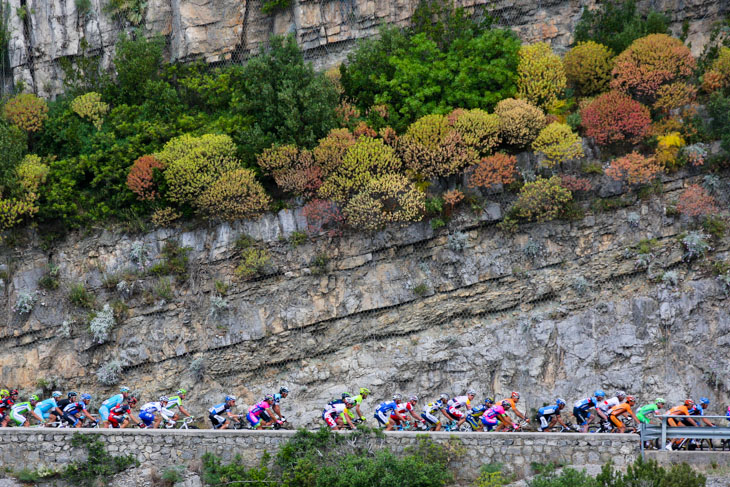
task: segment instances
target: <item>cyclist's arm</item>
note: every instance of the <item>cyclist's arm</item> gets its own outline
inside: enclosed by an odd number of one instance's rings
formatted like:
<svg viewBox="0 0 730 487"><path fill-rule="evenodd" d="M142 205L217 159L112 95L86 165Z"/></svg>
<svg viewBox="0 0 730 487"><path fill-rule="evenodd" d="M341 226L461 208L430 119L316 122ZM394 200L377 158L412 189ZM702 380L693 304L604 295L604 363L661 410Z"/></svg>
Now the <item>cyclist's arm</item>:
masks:
<svg viewBox="0 0 730 487"><path fill-rule="evenodd" d="M515 424L507 414L505 413L506 414L498 415L497 414L496 419L505 426L512 426Z"/></svg>
<svg viewBox="0 0 730 487"><path fill-rule="evenodd" d="M358 403L355 408L357 414L360 419L363 419L364 417L361 411L360 406Z"/></svg>
<svg viewBox="0 0 730 487"><path fill-rule="evenodd" d="M640 423L636 415L633 411L634 410L629 409L629 412L634 421L634 426L635 424L638 428L639 423Z"/></svg>
<svg viewBox="0 0 730 487"><path fill-rule="evenodd" d="M399 414L396 410L393 410L392 413L393 416L395 416L395 419L399 421L405 421L405 418Z"/></svg>
<svg viewBox="0 0 730 487"><path fill-rule="evenodd" d="M276 415L279 419L280 420L282 419L281 410L280 412L280 407L278 404L274 404L272 407L272 409Z"/></svg>
<svg viewBox="0 0 730 487"><path fill-rule="evenodd" d="M60 408L56 407L55 409L54 407L54 414L57 418L61 418L62 417L64 413L63 412Z"/></svg>
<svg viewBox="0 0 730 487"><path fill-rule="evenodd" d="M417 416L412 408L410 411L409 411L412 417L417 421L423 421L423 419Z"/></svg>
<svg viewBox="0 0 730 487"><path fill-rule="evenodd" d="M42 424L45 423L44 419L40 416L36 414L34 410L30 410L32 416Z"/></svg>
<svg viewBox="0 0 730 487"><path fill-rule="evenodd" d="M688 416L687 417L686 419L694 426L697 427L698 425L696 421L692 418Z"/></svg>
<svg viewBox="0 0 730 487"><path fill-rule="evenodd" d="M563 421L560 412L558 412L555 416L556 421L563 427L566 428L568 428L566 424Z"/></svg>
<svg viewBox="0 0 730 487"><path fill-rule="evenodd" d="M445 408L443 409L441 409L441 413L450 421L454 421L456 419L449 414Z"/></svg>
<svg viewBox="0 0 730 487"><path fill-rule="evenodd" d="M272 420L276 420L277 416L272 409L273 408L267 408L266 411L268 413Z"/></svg>
<svg viewBox="0 0 730 487"><path fill-rule="evenodd" d="M514 412L517 417L528 422L529 422L528 418L521 412L517 409L516 408L512 410L514 411Z"/></svg>
<svg viewBox="0 0 730 487"><path fill-rule="evenodd" d="M715 427L715 425L710 421L706 418L704 417L699 418L701 419L704 424L710 427Z"/></svg>
<svg viewBox="0 0 730 487"><path fill-rule="evenodd" d="M180 412L185 416L188 417L192 416L187 412L187 410L181 405L178 406Z"/></svg>
<svg viewBox="0 0 730 487"><path fill-rule="evenodd" d="M90 421L95 422L96 422L96 419L91 415L87 409L83 409L82 412Z"/></svg>
<svg viewBox="0 0 730 487"><path fill-rule="evenodd" d="M355 427L350 417L349 410L346 408L341 416L343 416L345 420L348 424L350 428L354 430L356 428Z"/></svg>

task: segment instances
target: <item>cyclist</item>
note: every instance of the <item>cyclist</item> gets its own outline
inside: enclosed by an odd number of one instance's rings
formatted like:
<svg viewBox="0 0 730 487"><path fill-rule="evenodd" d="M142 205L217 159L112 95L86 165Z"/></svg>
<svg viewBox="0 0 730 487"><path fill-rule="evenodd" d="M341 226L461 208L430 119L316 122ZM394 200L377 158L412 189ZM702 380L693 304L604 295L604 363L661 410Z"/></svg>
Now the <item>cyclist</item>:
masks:
<svg viewBox="0 0 730 487"><path fill-rule="evenodd" d="M599 400L595 397L588 397L575 402L574 404L573 415L576 419L576 423L580 426L580 431L586 434L591 418L590 410L595 409Z"/></svg>
<svg viewBox="0 0 730 487"><path fill-rule="evenodd" d="M511 407L511 411L514 413L516 417L529 423L529 419L521 412L516 408L516 404L520 398L520 393L514 390L511 394L510 398L504 399L509 402ZM508 429L511 422L507 423L503 423L498 427L497 431L502 431Z"/></svg>
<svg viewBox="0 0 730 487"><path fill-rule="evenodd" d="M235 396L226 395L223 402L208 409L210 419L214 429L227 429L230 424L229 419L239 422L240 420L230 411L235 404L236 399ZM227 417L221 416L224 412Z"/></svg>
<svg viewBox="0 0 730 487"><path fill-rule="evenodd" d="M85 393L81 395L81 401L75 401L71 402L63 408L63 419L69 423L69 427L81 428L83 421L81 421L81 417L83 416L90 420L94 425L98 422L92 417L87 408L91 399L91 395Z"/></svg>
<svg viewBox="0 0 730 487"><path fill-rule="evenodd" d="M694 405L694 401L691 399L686 399L682 405L676 406L670 409L667 413L668 416L685 416L687 417L677 418L669 417L667 420L668 424L673 427L684 425L697 427L699 425L690 416L689 411ZM674 446L678 445L682 442L683 438L676 438L672 441L668 442L665 448L670 451Z"/></svg>
<svg viewBox="0 0 730 487"><path fill-rule="evenodd" d="M160 396L157 402L151 402L147 403L140 408L139 418L144 425L145 428L150 428L154 429L158 428L162 420L162 414L158 415L156 414L166 408L169 401L169 398L165 396Z"/></svg>
<svg viewBox="0 0 730 487"><path fill-rule="evenodd" d="M506 414L506 410L511 409L511 402L505 400L500 403L486 410L483 414L481 420L483 427L488 432L495 428L500 422L503 424L512 424L515 429L517 428L517 424L512 423L511 418Z"/></svg>
<svg viewBox="0 0 730 487"><path fill-rule="evenodd" d="M4 393L7 393L5 397L0 401L0 427L6 427L8 422L10 418L9 414L18 397L18 390L13 390L9 391L7 390L3 390Z"/></svg>
<svg viewBox="0 0 730 487"><path fill-rule="evenodd" d="M355 402L355 406L352 410L348 408L348 413L351 420L355 421L356 417L359 418L359 422L365 422L366 420L365 416L361 413L360 405L364 399L368 397L370 393L370 390L366 388L359 388L359 394L353 397ZM345 417L340 417L339 419L340 423L345 421ZM344 411L341 416L345 414Z"/></svg>
<svg viewBox="0 0 730 487"><path fill-rule="evenodd" d="M180 388L175 395L168 397L168 404L160 413L163 418L166 422L173 422L173 423L179 419L179 414L173 411L177 406L179 413L187 417L192 417L182 405L182 400L186 398L187 390Z"/></svg>
<svg viewBox="0 0 730 487"><path fill-rule="evenodd" d="M609 411L609 419L618 431L618 433L624 433L626 428L625 423L618 417L628 415L634 419L635 425L638 425L639 421L637 417L630 407L635 406L635 398L631 395L627 395L624 402L611 408Z"/></svg>
<svg viewBox="0 0 730 487"><path fill-rule="evenodd" d="M250 407L246 416L247 419L252 428L257 430L269 426L274 423L274 414L271 408L274 404L275 400L273 395L267 394L262 401ZM263 413L266 413L269 420L264 419Z"/></svg>
<svg viewBox="0 0 730 487"><path fill-rule="evenodd" d="M53 391L51 397L38 403L34 411L36 415L41 416L46 424L54 422L56 418L60 418L63 414L62 410L59 409L57 401L63 394L59 391Z"/></svg>
<svg viewBox="0 0 730 487"><path fill-rule="evenodd" d="M286 422L286 418L281 414L280 403L281 399L287 398L289 394L288 388L281 386L278 393L273 394L274 399L274 403L271 409L276 415L276 416L281 423ZM266 420L270 421L271 419Z"/></svg>
<svg viewBox="0 0 730 487"><path fill-rule="evenodd" d="M538 417L540 424L538 431L542 432L553 427L556 423L560 424L563 428L568 428L561 418L561 412L564 408L566 404L564 400L559 397L554 404L542 407L538 411Z"/></svg>
<svg viewBox="0 0 730 487"><path fill-rule="evenodd" d="M30 421L23 416L23 413L29 412L33 417L41 423L45 423L43 417L36 414L34 410L39 400L37 395L30 396L28 401L17 403L12 406L9 416L14 421L17 426L30 426Z"/></svg>
<svg viewBox="0 0 730 487"><path fill-rule="evenodd" d="M99 408L99 414L103 422L102 427L107 428L108 426L108 421L107 421L110 409L119 405L120 405L129 394L129 387L120 387L120 394L115 395L109 398L102 402Z"/></svg>
<svg viewBox="0 0 730 487"><path fill-rule="evenodd" d="M67 398L62 399L57 401L57 405L60 410L63 411L63 410L66 406L72 402L75 402L77 397L77 393L73 391L71 391L67 394Z"/></svg>
<svg viewBox="0 0 730 487"><path fill-rule="evenodd" d="M132 410L138 402L135 396L128 396L123 403L111 409L109 413L108 421L111 428L126 428L129 424L130 418L140 428L144 422L134 417Z"/></svg>
<svg viewBox="0 0 730 487"><path fill-rule="evenodd" d="M707 426L712 427L717 426L704 417L704 412L709 406L710 402L709 398L701 397L699 403L695 403L693 407L689 409L689 414L692 416L700 416L699 420Z"/></svg>
<svg viewBox="0 0 730 487"><path fill-rule="evenodd" d="M399 403L395 411L391 414L390 418L394 423L396 425L400 425L401 421L394 414L398 414L402 419L404 423L409 413L415 421L421 423L425 420L415 415L415 407L418 401L418 397L414 395L410 397L408 401Z"/></svg>
<svg viewBox="0 0 730 487"><path fill-rule="evenodd" d="M402 401L400 394L395 394L392 400L381 403L376 409L374 416L380 425L386 427L386 431L391 431L393 428L393 424L389 419L393 417L399 421L403 421L404 419L397 411L397 407Z"/></svg>
<svg viewBox="0 0 730 487"><path fill-rule="evenodd" d="M482 431L482 426L480 423L480 419L486 411L494 405L494 401L491 397L487 397L482 404L470 409L466 412L466 422L471 426L474 431Z"/></svg>
<svg viewBox="0 0 730 487"><path fill-rule="evenodd" d="M613 407L618 405L624 402L626 395L625 391L616 391L615 397L608 399L602 400L597 403L596 411L598 416L606 423L610 426L609 415L609 410Z"/></svg>
<svg viewBox="0 0 730 487"><path fill-rule="evenodd" d="M466 395L452 398L448 403L448 411L449 415L457 419L457 428L461 426L466 420L466 415L461 410L462 406L466 410L470 409L470 404L476 395L476 391L472 389L468 390Z"/></svg>
<svg viewBox="0 0 730 487"><path fill-rule="evenodd" d="M656 398L654 402L643 406L639 408L636 412L636 416L640 423L646 424L650 424L651 419L648 415L656 416L659 410L664 408L666 401L662 398Z"/></svg>
<svg viewBox="0 0 730 487"><path fill-rule="evenodd" d="M422 412L421 416L427 425L435 431L440 431L442 426L440 420L437 416L440 411L449 421L454 420L446 411L449 398L448 394L441 394L438 400L430 403L426 404Z"/></svg>
<svg viewBox="0 0 730 487"><path fill-rule="evenodd" d="M333 430L338 430L342 428L343 424L343 420L351 429L355 429L355 426L350 418L349 409L355 407L355 400L350 396L346 396L340 401L333 401L327 404L323 410L322 417L326 424Z"/></svg>

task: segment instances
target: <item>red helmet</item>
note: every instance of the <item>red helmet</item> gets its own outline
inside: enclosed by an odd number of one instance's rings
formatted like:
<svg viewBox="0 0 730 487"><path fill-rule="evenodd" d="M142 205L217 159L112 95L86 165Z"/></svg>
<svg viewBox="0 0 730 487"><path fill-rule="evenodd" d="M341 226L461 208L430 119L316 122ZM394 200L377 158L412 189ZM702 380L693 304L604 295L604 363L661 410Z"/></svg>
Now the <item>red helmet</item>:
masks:
<svg viewBox="0 0 730 487"><path fill-rule="evenodd" d="M631 404L635 404L635 397L631 395L627 395L626 398L627 403Z"/></svg>
<svg viewBox="0 0 730 487"><path fill-rule="evenodd" d="M684 403L684 405L688 407L688 408L694 406L695 403L694 402L692 399L686 399Z"/></svg>
<svg viewBox="0 0 730 487"><path fill-rule="evenodd" d="M19 393L17 389L14 389L10 391L10 395L12 396L14 395L18 395Z"/></svg>
<svg viewBox="0 0 730 487"><path fill-rule="evenodd" d="M514 399L519 399L520 397L520 393L516 391L514 391L511 393L511 397Z"/></svg>

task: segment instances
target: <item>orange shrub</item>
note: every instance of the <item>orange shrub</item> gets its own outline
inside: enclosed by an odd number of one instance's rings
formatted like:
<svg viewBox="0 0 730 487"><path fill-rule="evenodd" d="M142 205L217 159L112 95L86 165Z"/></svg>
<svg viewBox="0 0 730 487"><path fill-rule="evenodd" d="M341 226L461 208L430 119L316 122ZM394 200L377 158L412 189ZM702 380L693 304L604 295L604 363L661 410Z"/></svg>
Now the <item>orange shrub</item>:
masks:
<svg viewBox="0 0 730 487"><path fill-rule="evenodd" d="M152 200L157 197L157 193L154 181L154 174L155 170L160 171L164 170L165 165L152 155L144 155L137 159L133 164L127 178L127 185L130 190L136 194L139 200Z"/></svg>
<svg viewBox="0 0 730 487"><path fill-rule="evenodd" d="M604 145L624 141L638 144L648 133L651 122L650 112L646 107L622 93L614 91L603 94L594 99L588 106L581 111L581 122L587 135L594 138L598 144Z"/></svg>
<svg viewBox="0 0 730 487"><path fill-rule="evenodd" d="M652 157L646 157L636 152L633 152L625 156L614 160L606 171L607 175L617 181L624 181L630 185L645 184L651 182L662 170L662 166Z"/></svg>
<svg viewBox="0 0 730 487"><path fill-rule="evenodd" d="M36 132L40 130L44 122L48 117L48 106L44 100L33 94L25 93L21 93L8 100L4 107L4 112L5 116L11 123L28 132Z"/></svg>
<svg viewBox="0 0 730 487"><path fill-rule="evenodd" d="M516 157L502 153L497 153L493 155L482 159L475 167L469 179L469 186L476 188L488 188L498 184L509 184L515 181L515 177L517 161Z"/></svg>
<svg viewBox="0 0 730 487"><path fill-rule="evenodd" d="M677 205L677 210L682 214L692 217L706 216L719 212L719 206L717 200L713 197L702 187L696 184L687 187L680 196Z"/></svg>

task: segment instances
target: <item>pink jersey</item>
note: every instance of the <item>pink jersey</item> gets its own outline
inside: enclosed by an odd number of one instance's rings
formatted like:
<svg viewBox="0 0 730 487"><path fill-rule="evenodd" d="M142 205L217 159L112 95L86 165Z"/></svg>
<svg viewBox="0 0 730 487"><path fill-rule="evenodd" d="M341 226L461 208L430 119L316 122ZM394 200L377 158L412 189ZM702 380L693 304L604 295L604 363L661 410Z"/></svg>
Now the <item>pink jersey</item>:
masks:
<svg viewBox="0 0 730 487"><path fill-rule="evenodd" d="M264 401L262 401L249 408L249 413L255 415L253 416L259 417L261 413L262 412L267 409L271 407L268 402Z"/></svg>
<svg viewBox="0 0 730 487"><path fill-rule="evenodd" d="M505 409L500 405L496 405L484 412L484 416L490 419L490 420L494 419L498 416L506 414L505 413Z"/></svg>

